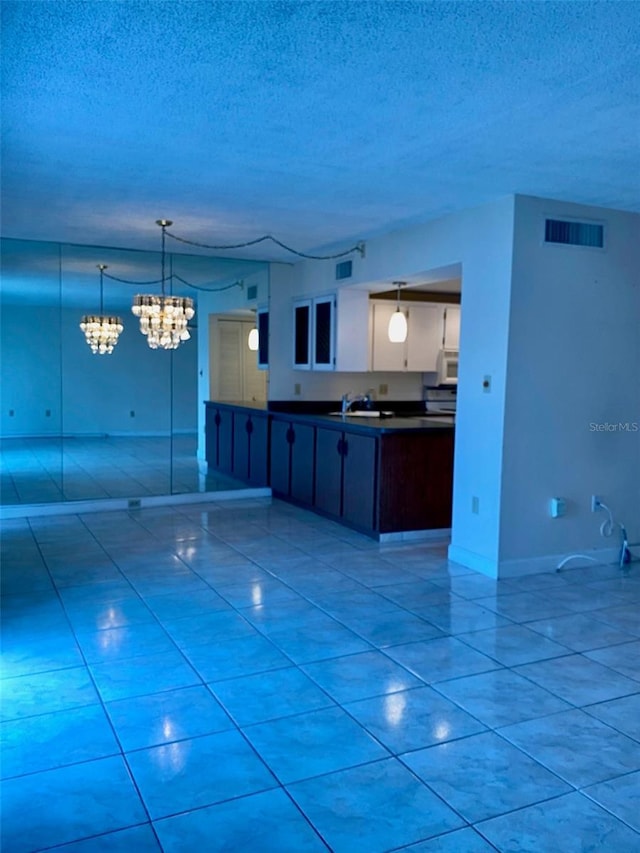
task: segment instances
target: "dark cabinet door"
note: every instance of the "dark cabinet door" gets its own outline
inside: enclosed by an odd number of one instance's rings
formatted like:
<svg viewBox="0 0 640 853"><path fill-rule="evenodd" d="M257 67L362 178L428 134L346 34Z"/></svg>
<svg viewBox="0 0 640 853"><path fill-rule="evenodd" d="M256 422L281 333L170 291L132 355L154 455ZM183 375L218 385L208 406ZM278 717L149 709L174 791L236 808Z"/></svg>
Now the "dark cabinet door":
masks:
<svg viewBox="0 0 640 853"><path fill-rule="evenodd" d="M234 418L233 411L224 409L219 409L217 413L219 417L218 426L218 463L217 467L222 473L233 474L233 424Z"/></svg>
<svg viewBox="0 0 640 853"><path fill-rule="evenodd" d="M292 434L293 442L291 446L291 497L310 506L313 502L314 486L314 427L296 423L292 428Z"/></svg>
<svg viewBox="0 0 640 853"><path fill-rule="evenodd" d="M290 466L291 446L288 439L291 426L289 422L274 419L271 426L270 469L271 487L274 494L289 496L290 492Z"/></svg>
<svg viewBox="0 0 640 853"><path fill-rule="evenodd" d="M216 421L216 417L217 410L211 406L206 405L205 414L205 455L207 464L212 469L216 469L217 464L218 427Z"/></svg>
<svg viewBox="0 0 640 853"><path fill-rule="evenodd" d="M267 486L269 481L268 472L268 455L269 425L267 416L257 415L250 415L248 435L249 441L249 456L248 479L251 484L257 486Z"/></svg>
<svg viewBox="0 0 640 853"><path fill-rule="evenodd" d="M310 325L311 311L311 305L310 300L294 305L294 366L301 368L309 368L310 364L311 324Z"/></svg>
<svg viewBox="0 0 640 853"><path fill-rule="evenodd" d="M249 477L249 438L248 427L252 418L243 412L234 412L233 423L233 472L236 477L247 481Z"/></svg>
<svg viewBox="0 0 640 853"><path fill-rule="evenodd" d="M339 518L342 510L341 502L342 490L342 451L344 444L344 434L338 431L318 428L316 438L316 474L315 507Z"/></svg>
<svg viewBox="0 0 640 853"><path fill-rule="evenodd" d="M345 434L342 513L344 520L350 523L369 530L376 529L376 500L377 484L376 480L377 458L377 438L355 434Z"/></svg>

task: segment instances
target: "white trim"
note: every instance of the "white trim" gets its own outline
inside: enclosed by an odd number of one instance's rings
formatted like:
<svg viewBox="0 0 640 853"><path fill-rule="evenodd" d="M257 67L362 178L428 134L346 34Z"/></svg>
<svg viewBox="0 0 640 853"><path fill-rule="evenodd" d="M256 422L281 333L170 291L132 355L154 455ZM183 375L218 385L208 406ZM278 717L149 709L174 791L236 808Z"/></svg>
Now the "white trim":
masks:
<svg viewBox="0 0 640 853"><path fill-rule="evenodd" d="M448 559L492 578L511 578L547 572L555 572L561 562L571 555L567 554L553 554L536 557L494 561L458 546L450 545L448 551ZM591 565L607 565L618 562L619 548L608 547L596 549L575 549L576 559L567 564L566 569L574 568Z"/></svg>
<svg viewBox="0 0 640 853"><path fill-rule="evenodd" d="M451 528L443 528L441 529L429 529L382 533L378 535L378 541L382 543L429 540L446 539L450 538Z"/></svg>
<svg viewBox="0 0 640 853"><path fill-rule="evenodd" d="M453 562L478 572L492 578L498 578L498 566L496 562L476 553L452 544L448 549L448 559Z"/></svg>
<svg viewBox="0 0 640 853"><path fill-rule="evenodd" d="M107 511L136 511L147 507L219 502L258 498L271 498L272 493L270 488L263 487L211 492L139 497L129 499L125 498L73 501L61 503L12 505L0 507L0 520L4 520L27 517L38 517L58 515L80 514ZM129 505L129 500L139 502L133 507Z"/></svg>

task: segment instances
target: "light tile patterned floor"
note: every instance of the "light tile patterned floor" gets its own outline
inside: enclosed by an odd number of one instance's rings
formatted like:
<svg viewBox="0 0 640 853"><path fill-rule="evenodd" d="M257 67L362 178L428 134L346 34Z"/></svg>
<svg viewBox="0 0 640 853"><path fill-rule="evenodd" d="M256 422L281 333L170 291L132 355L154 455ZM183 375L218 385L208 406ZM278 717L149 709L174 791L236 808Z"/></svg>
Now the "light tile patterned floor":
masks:
<svg viewBox="0 0 640 853"><path fill-rule="evenodd" d="M4 853L52 849L74 853L101 851L207 851L372 853L402 849L419 853L482 853L488 851L636 853L640 848L640 563L624 574L611 565L495 582L445 561L446 542L379 545L336 524L280 502L263 500L15 520L3 522L2 847Z"/></svg>

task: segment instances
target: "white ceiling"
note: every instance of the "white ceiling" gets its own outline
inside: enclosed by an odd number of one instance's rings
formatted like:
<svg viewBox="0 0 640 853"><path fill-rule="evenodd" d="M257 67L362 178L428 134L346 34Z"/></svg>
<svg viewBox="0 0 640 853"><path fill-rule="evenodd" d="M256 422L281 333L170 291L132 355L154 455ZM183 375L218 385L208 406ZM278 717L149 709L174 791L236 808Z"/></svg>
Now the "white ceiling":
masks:
<svg viewBox="0 0 640 853"><path fill-rule="evenodd" d="M316 251L338 241L351 242L515 192L640 211L640 2L275 2L108 2L2 2L3 58L3 236L150 249L159 248L158 217L171 217L177 234L214 243L235 243L269 233L302 251ZM294 260L276 248L262 245L230 255Z"/></svg>

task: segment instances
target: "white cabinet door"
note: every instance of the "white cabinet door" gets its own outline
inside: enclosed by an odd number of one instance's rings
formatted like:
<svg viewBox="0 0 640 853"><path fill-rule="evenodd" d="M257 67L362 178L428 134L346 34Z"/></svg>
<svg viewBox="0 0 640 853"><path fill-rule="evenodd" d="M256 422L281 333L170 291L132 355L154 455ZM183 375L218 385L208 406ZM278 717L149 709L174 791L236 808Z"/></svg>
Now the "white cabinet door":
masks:
<svg viewBox="0 0 640 853"><path fill-rule="evenodd" d="M447 305L445 308L445 314L444 321L445 325L444 342L444 348L447 349L459 350L460 328L460 305Z"/></svg>
<svg viewBox="0 0 640 853"><path fill-rule="evenodd" d="M372 303L372 371L401 371L406 369L406 343L393 343L389 341L388 332L389 321L396 308L396 302L385 302L381 301Z"/></svg>
<svg viewBox="0 0 640 853"><path fill-rule="evenodd" d="M444 307L438 304L412 303L408 308L407 362L406 369L410 371L419 371L424 372L436 370L438 352L441 346L444 314Z"/></svg>

